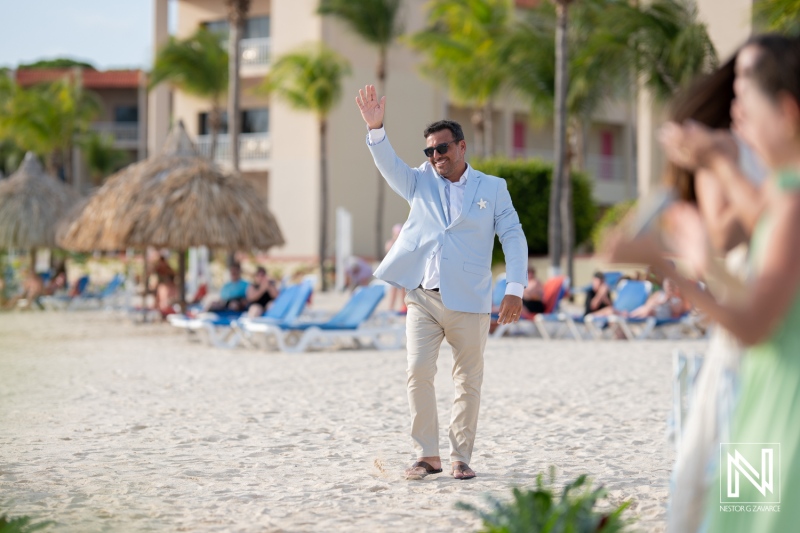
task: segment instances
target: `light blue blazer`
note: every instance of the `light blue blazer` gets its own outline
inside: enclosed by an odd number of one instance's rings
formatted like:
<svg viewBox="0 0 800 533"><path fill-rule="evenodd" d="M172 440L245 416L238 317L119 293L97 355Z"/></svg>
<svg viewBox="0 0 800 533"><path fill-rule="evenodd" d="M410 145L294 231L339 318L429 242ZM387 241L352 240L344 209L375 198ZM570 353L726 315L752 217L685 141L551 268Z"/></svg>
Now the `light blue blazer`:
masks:
<svg viewBox="0 0 800 533"><path fill-rule="evenodd" d="M410 204L410 214L397 240L373 275L395 286L411 290L419 287L423 279L427 260L440 243L443 247L440 271L440 291L445 307L451 310L474 313L490 313L492 304L492 285L491 260L495 233L499 237L506 260L507 280L527 286L527 246L525 237L504 180L497 177L484 174L471 168L467 177L461 214L448 225L445 214L446 202L444 181L427 161L418 168L411 168L397 156L387 138L371 146L368 137L367 142L377 167L392 189Z"/></svg>

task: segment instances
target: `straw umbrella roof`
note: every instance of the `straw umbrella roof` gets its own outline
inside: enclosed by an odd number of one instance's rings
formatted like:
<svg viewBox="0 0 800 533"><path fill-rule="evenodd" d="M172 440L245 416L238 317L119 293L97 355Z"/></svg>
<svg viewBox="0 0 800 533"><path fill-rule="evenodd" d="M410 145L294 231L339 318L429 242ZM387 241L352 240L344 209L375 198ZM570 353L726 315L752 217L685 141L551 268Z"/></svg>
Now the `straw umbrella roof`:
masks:
<svg viewBox="0 0 800 533"><path fill-rule="evenodd" d="M69 210L77 199L77 195L57 179L45 173L35 154L28 153L17 171L8 178L0 181L0 248L30 249L55 247L56 243L56 231L59 221Z"/></svg>
<svg viewBox="0 0 800 533"><path fill-rule="evenodd" d="M156 157L128 166L110 178L87 203L80 215L70 222L60 237L60 243L67 248L80 250L115 249L150 246L183 249L200 245L231 250L266 249L285 243L278 224L253 186L241 176L224 172L214 164L199 156L180 123L171 133L161 153Z"/></svg>

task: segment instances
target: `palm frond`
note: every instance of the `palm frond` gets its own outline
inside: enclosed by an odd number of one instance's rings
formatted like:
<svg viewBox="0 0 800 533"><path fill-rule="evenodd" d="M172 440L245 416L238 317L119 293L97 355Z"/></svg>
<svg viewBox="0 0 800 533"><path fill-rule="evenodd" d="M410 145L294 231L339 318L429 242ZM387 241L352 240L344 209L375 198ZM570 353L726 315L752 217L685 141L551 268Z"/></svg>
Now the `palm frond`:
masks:
<svg viewBox="0 0 800 533"><path fill-rule="evenodd" d="M189 94L205 98L217 99L226 92L228 85L228 55L218 36L203 28L201 28L191 36L184 40L172 38L158 52L153 70L150 76L150 86L153 87L164 82L169 82Z"/></svg>
<svg viewBox="0 0 800 533"><path fill-rule="evenodd" d="M754 3L754 15L757 23L767 30L794 35L800 35L800 0L756 0Z"/></svg>
<svg viewBox="0 0 800 533"><path fill-rule="evenodd" d="M353 32L372 45L385 49L389 47L393 40L402 34L403 30L399 14L402 0L320 0L317 12L322 15L332 16L344 22Z"/></svg>
<svg viewBox="0 0 800 533"><path fill-rule="evenodd" d="M513 6L509 0L465 0L461 2L453 2L446 0L433 0L428 6L428 23L426 28L403 39L411 48L423 54L424 58L420 70L425 76L446 87L454 101L459 104L481 106L496 95L507 80L502 60L507 48L507 41L513 13Z"/></svg>
<svg viewBox="0 0 800 533"><path fill-rule="evenodd" d="M349 62L342 56L323 45L311 47L304 47L283 56L276 61L264 81L259 87L258 92L275 95L284 100L293 108L313 112L320 117L325 117L341 98L342 90L342 78L351 72Z"/></svg>

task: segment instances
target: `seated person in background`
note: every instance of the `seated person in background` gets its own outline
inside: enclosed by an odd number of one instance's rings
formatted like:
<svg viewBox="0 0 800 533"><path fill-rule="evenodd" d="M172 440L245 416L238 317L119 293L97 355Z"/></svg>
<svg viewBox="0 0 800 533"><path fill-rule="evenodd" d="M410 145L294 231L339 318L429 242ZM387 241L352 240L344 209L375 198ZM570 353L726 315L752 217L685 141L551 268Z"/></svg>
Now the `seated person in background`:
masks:
<svg viewBox="0 0 800 533"><path fill-rule="evenodd" d="M355 256L351 258L351 264L346 273L346 285L348 289L355 290L357 287L369 285L373 277L373 272L372 267L363 259Z"/></svg>
<svg viewBox="0 0 800 533"><path fill-rule="evenodd" d="M57 270L56 273L44 287L44 294L48 295L65 294L67 293L67 283L66 272L63 270Z"/></svg>
<svg viewBox="0 0 800 533"><path fill-rule="evenodd" d="M595 312L605 308L611 308L612 304L609 287L605 280L604 274L600 272L595 272L592 279L592 284L586 294L585 307L585 311L584 316Z"/></svg>
<svg viewBox="0 0 800 533"><path fill-rule="evenodd" d="M152 271L156 275L155 298L155 308L163 313L170 308L173 302L170 302L167 296L175 286L176 273L167 261L168 253L164 252L159 254L157 261L153 264ZM152 283L148 286L152 287Z"/></svg>
<svg viewBox="0 0 800 533"><path fill-rule="evenodd" d="M177 284L177 275L168 276L164 275L159 278L159 282L156 288L156 301L157 309L161 314L163 319L167 316L176 312L175 305L179 299Z"/></svg>
<svg viewBox="0 0 800 533"><path fill-rule="evenodd" d="M278 291L276 282L268 276L267 270L262 267L258 267L255 274L253 283L248 286L246 290L247 308L248 316L255 317L261 316L267 308L268 304L278 296Z"/></svg>
<svg viewBox="0 0 800 533"><path fill-rule="evenodd" d="M543 299L544 295L544 291L543 284L536 278L536 271L534 267L528 267L527 275L528 279L527 286L524 290L522 297L523 308L522 315L528 318L533 315L545 312L545 307Z"/></svg>
<svg viewBox="0 0 800 533"><path fill-rule="evenodd" d="M663 289L652 293L645 304L627 314L623 313L623 316L634 318L641 318L654 317L660 320L673 319L678 318L690 311L691 307L688 301L683 298L677 286L668 278L663 278Z"/></svg>
<svg viewBox="0 0 800 533"><path fill-rule="evenodd" d="M247 307L247 289L249 284L245 280L241 279L241 268L239 264L235 263L229 267L230 280L221 287L220 294L220 300L212 303L209 308L210 311L220 311L224 310L239 311L244 311Z"/></svg>
<svg viewBox="0 0 800 533"><path fill-rule="evenodd" d="M35 303L40 309L44 309L43 305L40 303L39 299L43 294L44 288L44 284L41 277L32 269L27 269L21 285L21 292L10 299L6 304L6 309L11 309L17 306L20 302L24 300L24 304L23 308L32 309Z"/></svg>

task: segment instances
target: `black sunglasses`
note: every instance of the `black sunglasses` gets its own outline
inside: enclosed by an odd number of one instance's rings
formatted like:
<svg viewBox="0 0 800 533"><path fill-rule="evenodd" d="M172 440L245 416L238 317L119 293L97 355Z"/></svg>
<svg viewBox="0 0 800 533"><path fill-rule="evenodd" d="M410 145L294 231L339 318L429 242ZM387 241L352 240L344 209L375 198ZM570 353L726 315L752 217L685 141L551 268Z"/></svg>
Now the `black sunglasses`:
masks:
<svg viewBox="0 0 800 533"><path fill-rule="evenodd" d="M423 150L424 154L429 158L434 155L434 150L441 155L447 154L449 144L456 143L460 140L454 140L449 142L440 144L433 147L429 147Z"/></svg>

